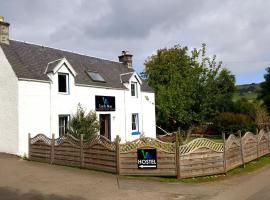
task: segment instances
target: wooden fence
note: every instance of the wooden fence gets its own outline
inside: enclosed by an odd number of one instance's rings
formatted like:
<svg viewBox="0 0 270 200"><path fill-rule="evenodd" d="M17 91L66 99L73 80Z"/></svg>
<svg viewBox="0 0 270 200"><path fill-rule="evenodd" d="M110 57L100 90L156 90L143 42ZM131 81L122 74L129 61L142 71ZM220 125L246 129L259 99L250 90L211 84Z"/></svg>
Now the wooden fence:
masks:
<svg viewBox="0 0 270 200"><path fill-rule="evenodd" d="M54 135L51 140L43 134L39 134L31 139L29 135L29 159L35 161L48 162L46 163L65 165L81 167L106 171L112 172L116 173L116 166L117 160L116 149L117 143L109 141L108 139L104 137L99 135L91 140L85 142L81 136L81 140L79 140L70 135L66 135L56 139L55 140Z"/></svg>
<svg viewBox="0 0 270 200"><path fill-rule="evenodd" d="M103 136L97 136L91 140L85 141L81 136L80 140L68 135L55 139L53 135L51 139L42 134L36 136L31 138L29 133L29 160L45 162L53 164L68 165L101 170L116 173L122 175L168 176L175 176L178 178L185 178L225 173L230 170L267 154L270 152L270 132L262 130L259 133L255 134L249 132L245 133L242 138L240 131L237 136L232 134L226 140L223 136L223 143L216 143L211 140L203 138L199 138L192 141L185 145L179 146L178 142L174 143L166 143L153 138L142 137L134 141L121 144L118 136L113 143ZM157 155L157 169L138 169L137 154L137 149L156 149Z"/></svg>

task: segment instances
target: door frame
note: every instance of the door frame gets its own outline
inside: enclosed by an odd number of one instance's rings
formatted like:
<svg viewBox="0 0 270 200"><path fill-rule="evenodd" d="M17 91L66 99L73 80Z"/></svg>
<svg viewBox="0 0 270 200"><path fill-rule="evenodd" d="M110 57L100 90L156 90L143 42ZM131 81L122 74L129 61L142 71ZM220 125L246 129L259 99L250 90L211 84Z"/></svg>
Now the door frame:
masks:
<svg viewBox="0 0 270 200"><path fill-rule="evenodd" d="M102 135L110 140L111 140L111 114L105 113L101 113L100 115L99 113L100 129L100 135ZM104 134L101 133L101 126L102 124L101 119L105 120L104 123L105 127L104 128Z"/></svg>

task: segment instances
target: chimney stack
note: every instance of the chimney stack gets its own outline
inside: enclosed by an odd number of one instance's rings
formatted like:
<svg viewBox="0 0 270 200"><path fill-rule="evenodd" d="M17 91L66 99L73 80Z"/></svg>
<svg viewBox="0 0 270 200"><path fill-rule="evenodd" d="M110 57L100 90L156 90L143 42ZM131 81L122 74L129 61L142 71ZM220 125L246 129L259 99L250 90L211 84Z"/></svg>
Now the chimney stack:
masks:
<svg viewBox="0 0 270 200"><path fill-rule="evenodd" d="M10 24L4 21L4 17L2 16L0 16L0 43L9 44L9 28Z"/></svg>
<svg viewBox="0 0 270 200"><path fill-rule="evenodd" d="M119 56L119 62L121 62L127 66L128 68L132 68L132 57L134 56L128 53L130 52L126 51L122 51L122 55Z"/></svg>

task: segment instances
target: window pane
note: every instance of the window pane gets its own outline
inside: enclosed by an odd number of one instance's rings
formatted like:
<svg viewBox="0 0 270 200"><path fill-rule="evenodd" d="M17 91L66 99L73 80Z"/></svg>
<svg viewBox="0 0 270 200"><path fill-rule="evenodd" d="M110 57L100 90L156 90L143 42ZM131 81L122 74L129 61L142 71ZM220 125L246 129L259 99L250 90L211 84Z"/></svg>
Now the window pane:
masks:
<svg viewBox="0 0 270 200"><path fill-rule="evenodd" d="M67 75L63 74L59 74L58 77L58 86L59 92L63 92L66 93L67 91Z"/></svg>
<svg viewBox="0 0 270 200"><path fill-rule="evenodd" d="M65 116L59 116L59 136L63 136L63 135L67 134L68 126L68 122L69 116L67 115Z"/></svg>
<svg viewBox="0 0 270 200"><path fill-rule="evenodd" d="M132 83L131 86L131 96L136 96L136 92L134 91L136 91L135 84L136 83Z"/></svg>
<svg viewBox="0 0 270 200"><path fill-rule="evenodd" d="M63 129L63 122L62 117L59 117L59 136L62 136L64 132Z"/></svg>
<svg viewBox="0 0 270 200"><path fill-rule="evenodd" d="M104 78L97 72L92 72L88 71L87 73L92 80L95 81L101 82L105 82Z"/></svg>
<svg viewBox="0 0 270 200"><path fill-rule="evenodd" d="M138 114L132 114L132 129L133 131L137 131L138 129Z"/></svg>
<svg viewBox="0 0 270 200"><path fill-rule="evenodd" d="M136 124L134 123L132 123L132 130L136 130Z"/></svg>

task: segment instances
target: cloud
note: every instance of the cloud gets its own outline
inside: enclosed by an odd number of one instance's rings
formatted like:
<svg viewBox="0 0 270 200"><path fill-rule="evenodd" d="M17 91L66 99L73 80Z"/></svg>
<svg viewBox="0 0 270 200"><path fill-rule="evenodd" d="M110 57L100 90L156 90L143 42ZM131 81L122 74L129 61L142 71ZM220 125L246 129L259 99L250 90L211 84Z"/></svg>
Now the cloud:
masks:
<svg viewBox="0 0 270 200"><path fill-rule="evenodd" d="M135 1L129 0L122 1L102 0L60 0L56 1L16 0L8 1L0 0L0 15L4 15L11 24L11 37L16 39L65 49L99 57L116 60L122 49L127 49L134 54L135 69L142 72L144 60L158 49L178 44L192 48L200 47L202 43L206 43L210 55L216 54L232 72L236 75L238 82L253 82L263 80L264 68L270 65L269 58L270 47L268 38L270 34L269 13L270 2L261 0L254 1L250 0L243 1L237 0L218 1L212 0L198 0L182 1L176 0L158 1L150 0L146 1L140 0ZM257 72L256 76L250 76Z"/></svg>

